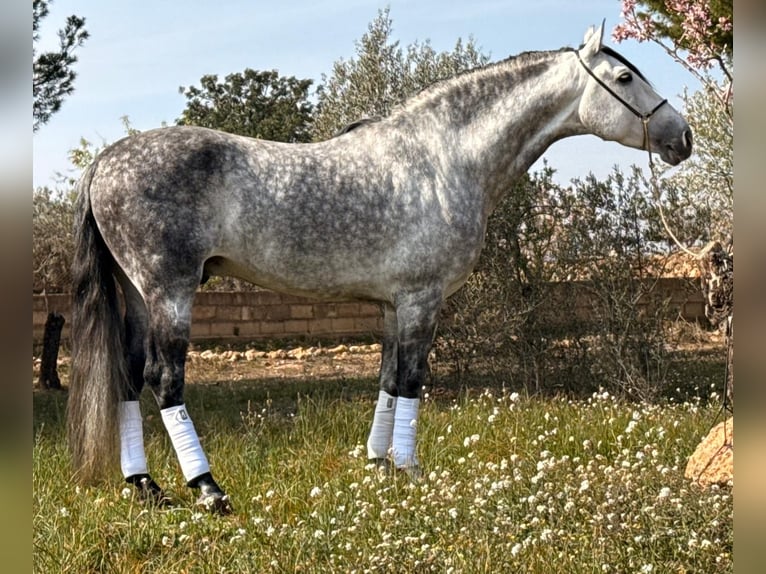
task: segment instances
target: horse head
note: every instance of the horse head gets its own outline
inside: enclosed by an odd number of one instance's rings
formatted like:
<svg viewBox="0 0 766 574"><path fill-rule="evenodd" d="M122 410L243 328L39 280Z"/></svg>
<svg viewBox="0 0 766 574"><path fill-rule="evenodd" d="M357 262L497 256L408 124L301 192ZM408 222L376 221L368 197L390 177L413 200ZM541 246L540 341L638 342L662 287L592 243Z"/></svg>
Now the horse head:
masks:
<svg viewBox="0 0 766 574"><path fill-rule="evenodd" d="M657 153L668 164L675 165L688 158L692 150L692 133L687 123L680 114L657 93L639 70L618 53L602 44L604 23L598 29L590 28L586 34L583 44L576 53L580 63L579 70L585 83L578 109L580 120L589 132L605 140L616 141L624 145Z"/></svg>

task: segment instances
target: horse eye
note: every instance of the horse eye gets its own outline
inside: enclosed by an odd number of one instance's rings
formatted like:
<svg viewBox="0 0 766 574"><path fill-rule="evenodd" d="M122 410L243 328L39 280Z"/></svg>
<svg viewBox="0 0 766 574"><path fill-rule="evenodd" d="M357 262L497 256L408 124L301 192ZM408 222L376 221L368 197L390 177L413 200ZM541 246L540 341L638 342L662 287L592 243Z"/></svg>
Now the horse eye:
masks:
<svg viewBox="0 0 766 574"><path fill-rule="evenodd" d="M618 81L619 82L624 84L632 81L632 75L628 72L623 72L623 73L619 75L617 79Z"/></svg>

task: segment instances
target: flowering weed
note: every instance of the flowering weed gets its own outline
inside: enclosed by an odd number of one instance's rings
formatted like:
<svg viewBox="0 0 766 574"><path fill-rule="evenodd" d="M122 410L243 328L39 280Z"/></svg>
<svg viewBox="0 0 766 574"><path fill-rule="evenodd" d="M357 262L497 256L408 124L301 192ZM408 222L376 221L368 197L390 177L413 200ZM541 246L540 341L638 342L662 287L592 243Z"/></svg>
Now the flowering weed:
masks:
<svg viewBox="0 0 766 574"><path fill-rule="evenodd" d="M407 475L386 475L367 463L364 445L374 404L355 395L302 397L280 412L245 409L232 415L231 404L248 404L243 398L217 403L212 390L198 390L195 399L206 411L196 417L216 475L232 496L236 513L225 518L202 514L193 509L193 494L185 488L170 446L160 427L147 431L147 451L157 479L175 499L177 505L167 510L143 508L118 479L96 487L75 487L71 479L59 416L47 416L64 405L48 404L37 412L34 452L34 566L36 572L154 572L158 573L287 572L533 572L537 573L650 572L732 572L733 502L729 487L700 491L682 479L686 460L715 417L718 406L696 400L659 405L622 402L601 391L585 400L533 399L501 391L468 392L456 399L424 399L419 425L422 478L413 482ZM42 395L36 401L58 401L57 397ZM244 384L234 393L253 393ZM372 385L369 380L347 385Z"/></svg>

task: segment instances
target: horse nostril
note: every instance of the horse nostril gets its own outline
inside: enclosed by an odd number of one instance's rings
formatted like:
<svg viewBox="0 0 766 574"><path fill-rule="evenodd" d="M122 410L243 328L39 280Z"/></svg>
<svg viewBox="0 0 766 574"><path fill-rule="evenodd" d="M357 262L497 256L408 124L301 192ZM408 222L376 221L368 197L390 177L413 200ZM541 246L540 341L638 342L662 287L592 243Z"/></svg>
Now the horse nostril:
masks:
<svg viewBox="0 0 766 574"><path fill-rule="evenodd" d="M686 129L683 133L682 137L683 139L684 148L690 151L692 147L692 139L693 141L692 133L690 129Z"/></svg>

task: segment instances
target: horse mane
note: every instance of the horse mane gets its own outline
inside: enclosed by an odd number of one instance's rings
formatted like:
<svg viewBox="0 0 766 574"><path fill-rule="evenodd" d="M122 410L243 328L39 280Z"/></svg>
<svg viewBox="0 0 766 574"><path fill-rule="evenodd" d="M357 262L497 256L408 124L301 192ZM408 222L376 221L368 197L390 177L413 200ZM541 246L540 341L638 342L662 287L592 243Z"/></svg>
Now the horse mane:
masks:
<svg viewBox="0 0 766 574"><path fill-rule="evenodd" d="M539 69L534 65L549 61L551 56L564 52L573 51L572 47L564 47L557 50L525 51L494 62L492 62L469 69L461 71L454 75L437 81L427 86L395 107L390 115L400 112L404 112L434 96L445 93L449 89L460 86L468 76L483 72L489 72L502 69L513 74L519 70L525 69L529 70L530 75ZM518 75L516 79L520 80L527 76Z"/></svg>
<svg viewBox="0 0 766 574"><path fill-rule="evenodd" d="M557 50L525 51L494 62L492 62L469 69L463 70L452 76L435 81L396 105L386 117L391 117L399 113L405 112L420 103L447 90L451 87L458 85L468 76L480 71L488 71L498 68L505 68L511 71L523 68L534 68L534 64L540 63L548 60L550 56L566 52L577 51L573 47L565 46ZM379 116L364 117L347 124L331 137L337 137L366 126L382 121L385 117ZM619 61L627 67L642 79L651 85L649 81L637 67L609 46L601 46L601 52Z"/></svg>
<svg viewBox="0 0 766 574"><path fill-rule="evenodd" d="M381 116L375 116L371 117L364 117L354 121L348 124L336 132L332 137L334 138L350 132L366 125L379 122L383 119Z"/></svg>

